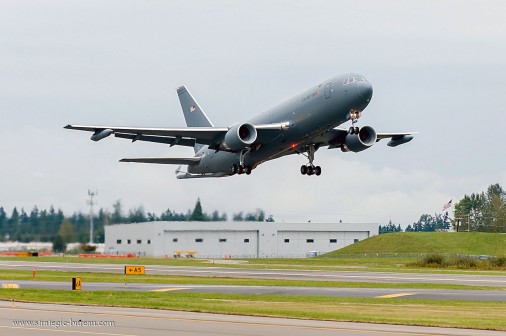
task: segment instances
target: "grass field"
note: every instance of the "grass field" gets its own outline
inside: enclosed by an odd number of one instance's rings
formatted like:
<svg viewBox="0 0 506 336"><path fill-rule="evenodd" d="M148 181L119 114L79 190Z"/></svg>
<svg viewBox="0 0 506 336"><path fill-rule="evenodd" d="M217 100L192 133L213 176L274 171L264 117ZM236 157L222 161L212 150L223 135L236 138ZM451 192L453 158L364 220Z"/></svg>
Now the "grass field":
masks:
<svg viewBox="0 0 506 336"><path fill-rule="evenodd" d="M67 291L47 290L0 289L0 299L8 301L13 300L21 301L81 304L183 310L189 311L247 315L287 317L294 318L364 322L371 322L416 325L506 330L506 320L504 316L506 309L506 303L494 302L419 300L309 297L270 295L212 294L167 292L163 293L155 292Z"/></svg>
<svg viewBox="0 0 506 336"><path fill-rule="evenodd" d="M306 287L330 287L353 288L390 288L407 289L411 288L424 289L452 289L483 290L506 289L502 287L480 286L474 286L447 284L419 283L382 283L360 282L320 281L286 280L240 278L214 277L180 276L166 275L130 275L106 273L83 273L48 271L37 271L35 278L32 278L32 271L20 270L1 270L0 277L0 281L4 280L9 281L23 280L54 281L71 282L72 277L81 277L83 282L138 283L175 284L232 285L245 286L283 286Z"/></svg>
<svg viewBox="0 0 506 336"><path fill-rule="evenodd" d="M453 254L482 255L490 255L497 256L506 255L506 234L492 233L466 232L402 232L400 233L391 233L375 236L330 253L324 255L323 258L335 258L341 255L360 254L397 254L430 253Z"/></svg>

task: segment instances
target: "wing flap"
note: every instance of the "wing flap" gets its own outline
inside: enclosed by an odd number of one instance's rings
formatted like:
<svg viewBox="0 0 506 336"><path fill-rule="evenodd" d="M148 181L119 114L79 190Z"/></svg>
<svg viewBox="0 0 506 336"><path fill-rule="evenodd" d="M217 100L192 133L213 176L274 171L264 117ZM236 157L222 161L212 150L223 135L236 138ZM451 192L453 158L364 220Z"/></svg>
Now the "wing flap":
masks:
<svg viewBox="0 0 506 336"><path fill-rule="evenodd" d="M192 147L195 145L195 139L191 138L172 137L158 136L150 136L138 134L134 135L135 134L121 133L115 133L115 137L129 139L133 142L138 141L144 141L149 142L169 144L171 147L175 145L185 146Z"/></svg>
<svg viewBox="0 0 506 336"><path fill-rule="evenodd" d="M194 165L199 163L201 159L200 157L188 157L184 158L125 158L120 160L120 162L146 163L155 164L167 164L190 165Z"/></svg>

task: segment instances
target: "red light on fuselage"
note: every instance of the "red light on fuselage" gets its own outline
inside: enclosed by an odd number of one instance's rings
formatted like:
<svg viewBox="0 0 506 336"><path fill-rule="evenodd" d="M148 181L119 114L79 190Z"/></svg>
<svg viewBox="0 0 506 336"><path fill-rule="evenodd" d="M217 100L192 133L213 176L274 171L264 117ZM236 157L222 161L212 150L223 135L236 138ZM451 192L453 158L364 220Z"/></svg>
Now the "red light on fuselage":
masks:
<svg viewBox="0 0 506 336"><path fill-rule="evenodd" d="M296 148L296 144L294 143L292 144L291 145L290 147L293 149Z"/></svg>

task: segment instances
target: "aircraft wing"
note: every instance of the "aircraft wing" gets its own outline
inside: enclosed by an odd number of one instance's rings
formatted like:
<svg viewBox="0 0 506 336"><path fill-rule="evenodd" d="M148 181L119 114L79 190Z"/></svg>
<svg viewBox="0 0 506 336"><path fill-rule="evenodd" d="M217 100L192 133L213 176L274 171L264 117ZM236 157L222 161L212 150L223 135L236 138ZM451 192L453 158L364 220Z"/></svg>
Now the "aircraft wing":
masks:
<svg viewBox="0 0 506 336"><path fill-rule="evenodd" d="M387 146L394 147L408 142L411 141L418 132L401 132L397 133L377 133L377 142L383 139L390 138L390 140L387 144Z"/></svg>
<svg viewBox="0 0 506 336"><path fill-rule="evenodd" d="M112 134L117 137L129 139L133 141L146 141L162 143L166 143L172 145L193 146L197 143L207 145L211 148L217 149L223 140L230 128L226 127L194 127L172 128L141 128L127 127L105 126L68 125L63 128L68 129L93 132L90 140L98 141ZM251 125L258 131L258 137L254 144L262 144L269 141L279 133L287 129L289 125L288 123L276 123L274 124Z"/></svg>
<svg viewBox="0 0 506 336"><path fill-rule="evenodd" d="M331 130L325 134L320 137L319 139L315 139L315 143L319 143L323 146L329 146L329 149L342 147L341 146L345 143L345 139L348 134L348 130L344 129L336 129ZM419 132L396 132L394 133L377 133L376 136L377 136L376 141L377 142L383 139L391 139L387 144L388 146L393 147L406 143L412 140L415 134Z"/></svg>
<svg viewBox="0 0 506 336"><path fill-rule="evenodd" d="M206 144L211 144L215 138L218 138L223 135L228 131L228 128L214 127L195 127L173 128L142 128L122 127L100 126L67 125L63 128L69 129L93 132L97 134L103 131L111 130L112 131L109 135L114 133L121 134L130 134L139 136L146 135L179 138L193 138L196 142Z"/></svg>
<svg viewBox="0 0 506 336"><path fill-rule="evenodd" d="M131 162L140 163L161 164L172 164L189 165L193 165L199 163L201 159L200 157L187 157L185 158L129 158L121 159L120 162Z"/></svg>

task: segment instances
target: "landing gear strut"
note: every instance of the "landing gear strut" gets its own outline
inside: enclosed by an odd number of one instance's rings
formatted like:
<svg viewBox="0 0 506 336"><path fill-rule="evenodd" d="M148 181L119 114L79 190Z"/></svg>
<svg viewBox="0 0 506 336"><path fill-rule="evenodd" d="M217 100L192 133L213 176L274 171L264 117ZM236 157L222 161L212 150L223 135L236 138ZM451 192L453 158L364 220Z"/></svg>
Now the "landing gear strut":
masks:
<svg viewBox="0 0 506 336"><path fill-rule="evenodd" d="M300 167L300 171L302 175L307 175L309 176L314 175L318 176L321 175L322 170L320 166L316 166L313 164L315 151L316 151L314 144L312 144L307 146L307 157L309 161L308 165L303 165Z"/></svg>
<svg viewBox="0 0 506 336"><path fill-rule="evenodd" d="M349 128L348 133L352 135L355 134L359 134L360 128L356 126L355 125L360 117L361 117L361 111L355 110L351 110L349 114L349 118L352 122L352 126Z"/></svg>

